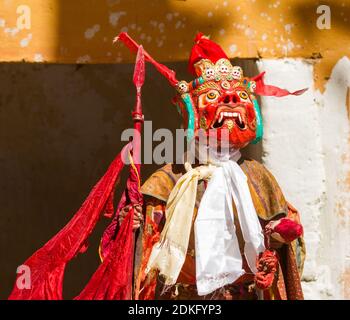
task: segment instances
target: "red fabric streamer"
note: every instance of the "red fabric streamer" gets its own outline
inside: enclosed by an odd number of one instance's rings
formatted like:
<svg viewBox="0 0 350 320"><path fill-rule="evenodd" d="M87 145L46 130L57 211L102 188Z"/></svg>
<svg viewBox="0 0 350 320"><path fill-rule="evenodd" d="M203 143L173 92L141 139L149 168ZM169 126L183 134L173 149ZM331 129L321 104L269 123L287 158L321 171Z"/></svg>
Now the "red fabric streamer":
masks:
<svg viewBox="0 0 350 320"><path fill-rule="evenodd" d="M262 72L262 73L251 79L256 82L256 85L255 94L263 96L268 96L283 97L289 95L293 95L297 96L302 94L308 90L308 88L301 89L294 92L289 92L288 90L277 87L272 85L267 85L264 83L264 79L263 79L265 72Z"/></svg>
<svg viewBox="0 0 350 320"><path fill-rule="evenodd" d="M108 218L112 218L114 213L114 204L113 206L114 198L114 193L111 193L111 194L107 200L107 202L104 211L104 217Z"/></svg>
<svg viewBox="0 0 350 320"><path fill-rule="evenodd" d="M124 191L121 198L116 210L115 215L112 221L105 230L102 237L100 244L100 254L101 262L102 260L103 262L110 252L111 245L115 239L116 236L119 230L119 214L122 209L127 206L127 202L126 191Z"/></svg>
<svg viewBox="0 0 350 320"><path fill-rule="evenodd" d="M107 202L111 200L111 195L114 191L117 179L124 165L126 152L132 147L129 143L114 160L105 174L94 187L81 207L65 227L42 247L37 251L23 264L29 267L31 271L31 289L20 289L15 285L9 299L12 300L62 300L63 277L66 264L78 254L84 252L87 248L87 240L106 207Z"/></svg>
<svg viewBox="0 0 350 320"><path fill-rule="evenodd" d="M117 234L116 240L112 242L109 253L106 258L94 274L87 285L76 299L77 300L128 300L132 299L132 286L133 264L134 236L132 231L134 210L132 208L125 218Z"/></svg>
<svg viewBox="0 0 350 320"><path fill-rule="evenodd" d="M176 78L176 74L175 72L164 65L157 62L145 51L144 52L145 60L149 62L154 65L157 70L167 79L172 86L177 86L175 85L179 82ZM135 42L126 32L121 32L114 40L114 42L121 40L129 49L132 52L136 53L139 49L140 45Z"/></svg>
<svg viewBox="0 0 350 320"><path fill-rule="evenodd" d="M229 59L223 50L219 45L212 41L207 37L204 36L200 31L196 36L194 40L195 44L192 48L189 60L188 70L192 75L196 75L194 67L195 63L202 59L208 59L215 64L221 58Z"/></svg>
<svg viewBox="0 0 350 320"><path fill-rule="evenodd" d="M123 194L118 206L116 214L112 222L105 231L102 238L100 246L100 254L102 263L78 297L74 298L78 300L130 300L132 294L131 290L133 267L134 245L132 228L134 211L132 206L122 225L118 228L118 218L120 210L125 207L128 203L139 204L143 203L142 195L139 190L139 176L136 167L132 165L127 183L127 187Z"/></svg>
<svg viewBox="0 0 350 320"><path fill-rule="evenodd" d="M112 245L115 240L116 236L119 231L118 224L119 219L118 219L120 211L129 203L142 205L143 201L143 197L139 190L139 186L140 182L138 173L134 170L137 168L135 164L135 168L131 167L130 173L127 182L127 187L123 194L119 203L114 217L112 221L106 229L103 234L100 245L100 255L102 262L107 257L112 249Z"/></svg>

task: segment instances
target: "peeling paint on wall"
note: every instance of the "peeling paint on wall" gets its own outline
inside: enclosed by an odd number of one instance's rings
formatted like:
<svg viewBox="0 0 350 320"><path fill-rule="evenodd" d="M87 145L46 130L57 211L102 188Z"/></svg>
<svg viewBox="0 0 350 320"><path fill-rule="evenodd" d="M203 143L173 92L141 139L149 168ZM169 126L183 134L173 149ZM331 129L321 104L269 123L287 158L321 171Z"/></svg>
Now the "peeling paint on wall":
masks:
<svg viewBox="0 0 350 320"><path fill-rule="evenodd" d="M100 32L100 25L96 24L92 27L87 29L84 34L86 39L92 39L99 30Z"/></svg>
<svg viewBox="0 0 350 320"><path fill-rule="evenodd" d="M32 39L32 34L30 34L32 33L28 34L28 36L24 38L20 41L20 46L23 47L27 47Z"/></svg>

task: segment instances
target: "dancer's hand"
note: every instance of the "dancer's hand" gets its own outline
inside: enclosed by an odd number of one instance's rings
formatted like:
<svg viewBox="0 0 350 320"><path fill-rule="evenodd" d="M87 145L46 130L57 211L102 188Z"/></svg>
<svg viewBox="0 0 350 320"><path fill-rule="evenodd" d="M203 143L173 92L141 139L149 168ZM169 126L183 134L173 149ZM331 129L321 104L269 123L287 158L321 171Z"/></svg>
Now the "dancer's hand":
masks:
<svg viewBox="0 0 350 320"><path fill-rule="evenodd" d="M142 206L138 204L134 205L133 227L133 229L134 231L138 229L143 221L142 208ZM119 226L121 226L121 225L124 220L124 219L129 212L129 209L130 211L132 205L128 205L123 208L122 209L119 214Z"/></svg>

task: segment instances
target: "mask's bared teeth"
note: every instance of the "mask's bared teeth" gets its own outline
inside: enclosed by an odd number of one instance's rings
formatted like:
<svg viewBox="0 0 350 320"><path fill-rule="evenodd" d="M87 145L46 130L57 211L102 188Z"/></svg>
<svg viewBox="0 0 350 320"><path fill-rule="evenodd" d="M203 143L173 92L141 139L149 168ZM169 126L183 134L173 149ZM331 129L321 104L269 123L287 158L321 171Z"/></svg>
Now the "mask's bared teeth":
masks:
<svg viewBox="0 0 350 320"><path fill-rule="evenodd" d="M222 122L223 116L224 116L222 112L221 111L218 122L220 122L218 123Z"/></svg>

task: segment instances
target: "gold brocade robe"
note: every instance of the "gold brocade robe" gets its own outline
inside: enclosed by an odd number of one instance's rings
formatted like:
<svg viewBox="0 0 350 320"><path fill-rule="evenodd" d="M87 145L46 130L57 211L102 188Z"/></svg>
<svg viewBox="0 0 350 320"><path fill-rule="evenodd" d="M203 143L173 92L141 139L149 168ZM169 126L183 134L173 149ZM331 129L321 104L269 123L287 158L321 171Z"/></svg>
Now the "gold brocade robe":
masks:
<svg viewBox="0 0 350 320"><path fill-rule="evenodd" d="M244 242L239 225L236 221L236 230L242 255L243 267L247 273L230 285L218 290L212 294L205 297L198 297L195 284L195 251L193 225L192 226L187 255L176 285L166 292L162 292L162 282L156 271L146 274L145 270L153 246L159 239L165 220L165 206L170 193L179 178L186 172L183 165L168 164L155 172L143 185L141 189L145 197L145 223L138 241L137 246L134 299L141 299L253 299L257 297L254 287L254 278L247 265L243 254ZM286 201L278 184L272 174L261 164L254 160L242 160L238 162L248 179L248 184L254 205L263 229L269 221L287 217L300 223L298 212ZM277 250L279 258L279 268L272 287L263 292L263 299L303 299L300 280L305 254L305 247L302 237L289 244L280 244ZM206 187L207 181L199 181L194 218L195 219L200 201ZM233 205L235 214L236 214L235 206Z"/></svg>

